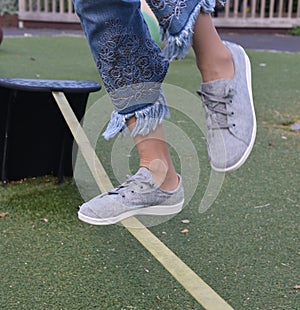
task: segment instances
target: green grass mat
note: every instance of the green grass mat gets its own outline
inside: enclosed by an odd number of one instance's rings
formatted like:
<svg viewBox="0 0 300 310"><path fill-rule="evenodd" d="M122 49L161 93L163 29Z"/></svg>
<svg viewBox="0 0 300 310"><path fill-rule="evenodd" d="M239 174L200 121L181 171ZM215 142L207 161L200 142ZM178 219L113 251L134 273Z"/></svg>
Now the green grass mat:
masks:
<svg viewBox="0 0 300 310"><path fill-rule="evenodd" d="M299 294L294 287L300 284L299 274L300 138L299 132L291 131L289 125L300 118L300 97L299 88L300 54L248 51L253 67L253 87L258 123L258 133L254 150L246 164L237 172L226 175L220 194L211 208L204 213L199 213L198 208L204 189L201 182L189 205L177 216L166 222L151 228L152 232L174 252L236 310L273 309L295 310L300 308ZM40 178L11 182L7 188L0 188L0 213L8 212L7 216L0 218L1 288L0 301L2 309L203 309L194 300L142 246L122 226L96 227L79 222L77 218L77 211L82 199L72 179L67 179L65 184L58 186L54 177L46 176ZM33 38L5 38L0 48L0 77L14 77L52 79L83 79L100 80L84 38L71 37ZM194 64L194 58L191 52L184 61L172 62L166 82L179 86L193 93L200 85L200 77ZM198 138L196 125L184 120L184 116L174 111L172 118L191 137L199 157L204 180L210 175L204 143ZM101 140L97 151L112 179L116 182L110 166L111 149L114 141L106 142ZM93 104L105 91L90 95L89 105ZM132 167L136 167L134 151L131 158ZM180 232L183 228L189 228L187 235ZM181 223L186 218L190 223Z"/></svg>

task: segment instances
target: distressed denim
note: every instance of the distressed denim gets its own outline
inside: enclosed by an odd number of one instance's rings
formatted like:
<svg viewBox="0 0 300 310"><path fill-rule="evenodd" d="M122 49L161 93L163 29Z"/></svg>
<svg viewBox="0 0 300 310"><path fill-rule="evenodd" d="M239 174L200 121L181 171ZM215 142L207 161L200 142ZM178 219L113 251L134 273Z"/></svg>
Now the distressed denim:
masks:
<svg viewBox="0 0 300 310"><path fill-rule="evenodd" d="M162 51L152 38L140 8L140 0L73 0L76 13L79 17L105 88L109 95L114 106L114 110L107 128L103 135L107 140L126 129L126 120L134 116L136 117L136 124L132 133L133 137L137 134L146 135L155 128L165 117L169 117L169 113L165 98L161 88L162 83L166 75L171 60L183 58L190 48L194 25L200 11L211 14L215 5L215 0L146 0L157 18L161 30L162 38L165 42L165 47Z"/></svg>

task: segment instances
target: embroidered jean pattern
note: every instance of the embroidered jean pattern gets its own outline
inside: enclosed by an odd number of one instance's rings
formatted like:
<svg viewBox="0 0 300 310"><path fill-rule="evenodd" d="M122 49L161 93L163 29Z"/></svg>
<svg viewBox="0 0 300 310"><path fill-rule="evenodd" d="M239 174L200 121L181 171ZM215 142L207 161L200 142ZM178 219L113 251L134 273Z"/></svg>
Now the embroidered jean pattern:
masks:
<svg viewBox="0 0 300 310"><path fill-rule="evenodd" d="M148 104L153 102L158 96L159 84L162 82L167 72L169 64L160 54L160 49L153 42L150 36L139 36L131 26L125 26L121 24L119 19L111 20L106 23L107 26L102 38L98 43L99 44L97 65L106 89L113 99L113 103L119 112L130 104L139 104L143 103ZM152 91L148 94L149 99L147 99L146 91ZM126 99L126 93L128 96L127 101ZM120 93L120 98L117 97Z"/></svg>

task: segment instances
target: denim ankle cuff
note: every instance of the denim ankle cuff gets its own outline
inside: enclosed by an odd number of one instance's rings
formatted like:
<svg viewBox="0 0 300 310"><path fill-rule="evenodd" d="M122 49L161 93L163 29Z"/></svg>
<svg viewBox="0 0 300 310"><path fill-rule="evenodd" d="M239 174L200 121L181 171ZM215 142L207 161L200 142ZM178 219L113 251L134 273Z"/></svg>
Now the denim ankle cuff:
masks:
<svg viewBox="0 0 300 310"><path fill-rule="evenodd" d="M110 121L104 133L103 132L103 137L108 140L116 135L121 132L125 134L128 129L126 122L129 119L134 116L136 117L136 121L135 126L131 134L134 137L139 134L145 136L155 129L163 120L165 118L170 118L169 110L166 104L164 95L163 95L162 90L155 103L149 104L145 107L135 111L127 113L122 113L122 111L116 111L116 110L112 112Z"/></svg>
<svg viewBox="0 0 300 310"><path fill-rule="evenodd" d="M173 2L168 3L164 6L152 8L160 23L161 31L161 39L165 42L165 46L162 52L163 57L170 61L183 58L188 52L191 46L195 23L200 13L211 14L214 10L215 4L215 0L195 0L188 2L186 0L182 0L181 7L171 8L178 13L172 15L171 20L169 17L167 7L178 5ZM217 0L223 6L226 0ZM151 1L148 1L148 2L151 7Z"/></svg>

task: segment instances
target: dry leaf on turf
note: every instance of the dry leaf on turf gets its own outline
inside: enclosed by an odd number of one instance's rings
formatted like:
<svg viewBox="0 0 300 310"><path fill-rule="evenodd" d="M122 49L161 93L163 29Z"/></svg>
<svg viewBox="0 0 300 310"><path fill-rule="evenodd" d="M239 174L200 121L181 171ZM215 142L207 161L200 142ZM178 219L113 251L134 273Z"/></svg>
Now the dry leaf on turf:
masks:
<svg viewBox="0 0 300 310"><path fill-rule="evenodd" d="M294 289L300 289L300 285L296 285L295 284Z"/></svg>
<svg viewBox="0 0 300 310"><path fill-rule="evenodd" d="M0 213L0 218L3 218L7 216L8 214L8 212L2 212L4 213Z"/></svg>
<svg viewBox="0 0 300 310"><path fill-rule="evenodd" d="M181 222L185 224L189 224L190 222L190 220L186 219L182 220Z"/></svg>

